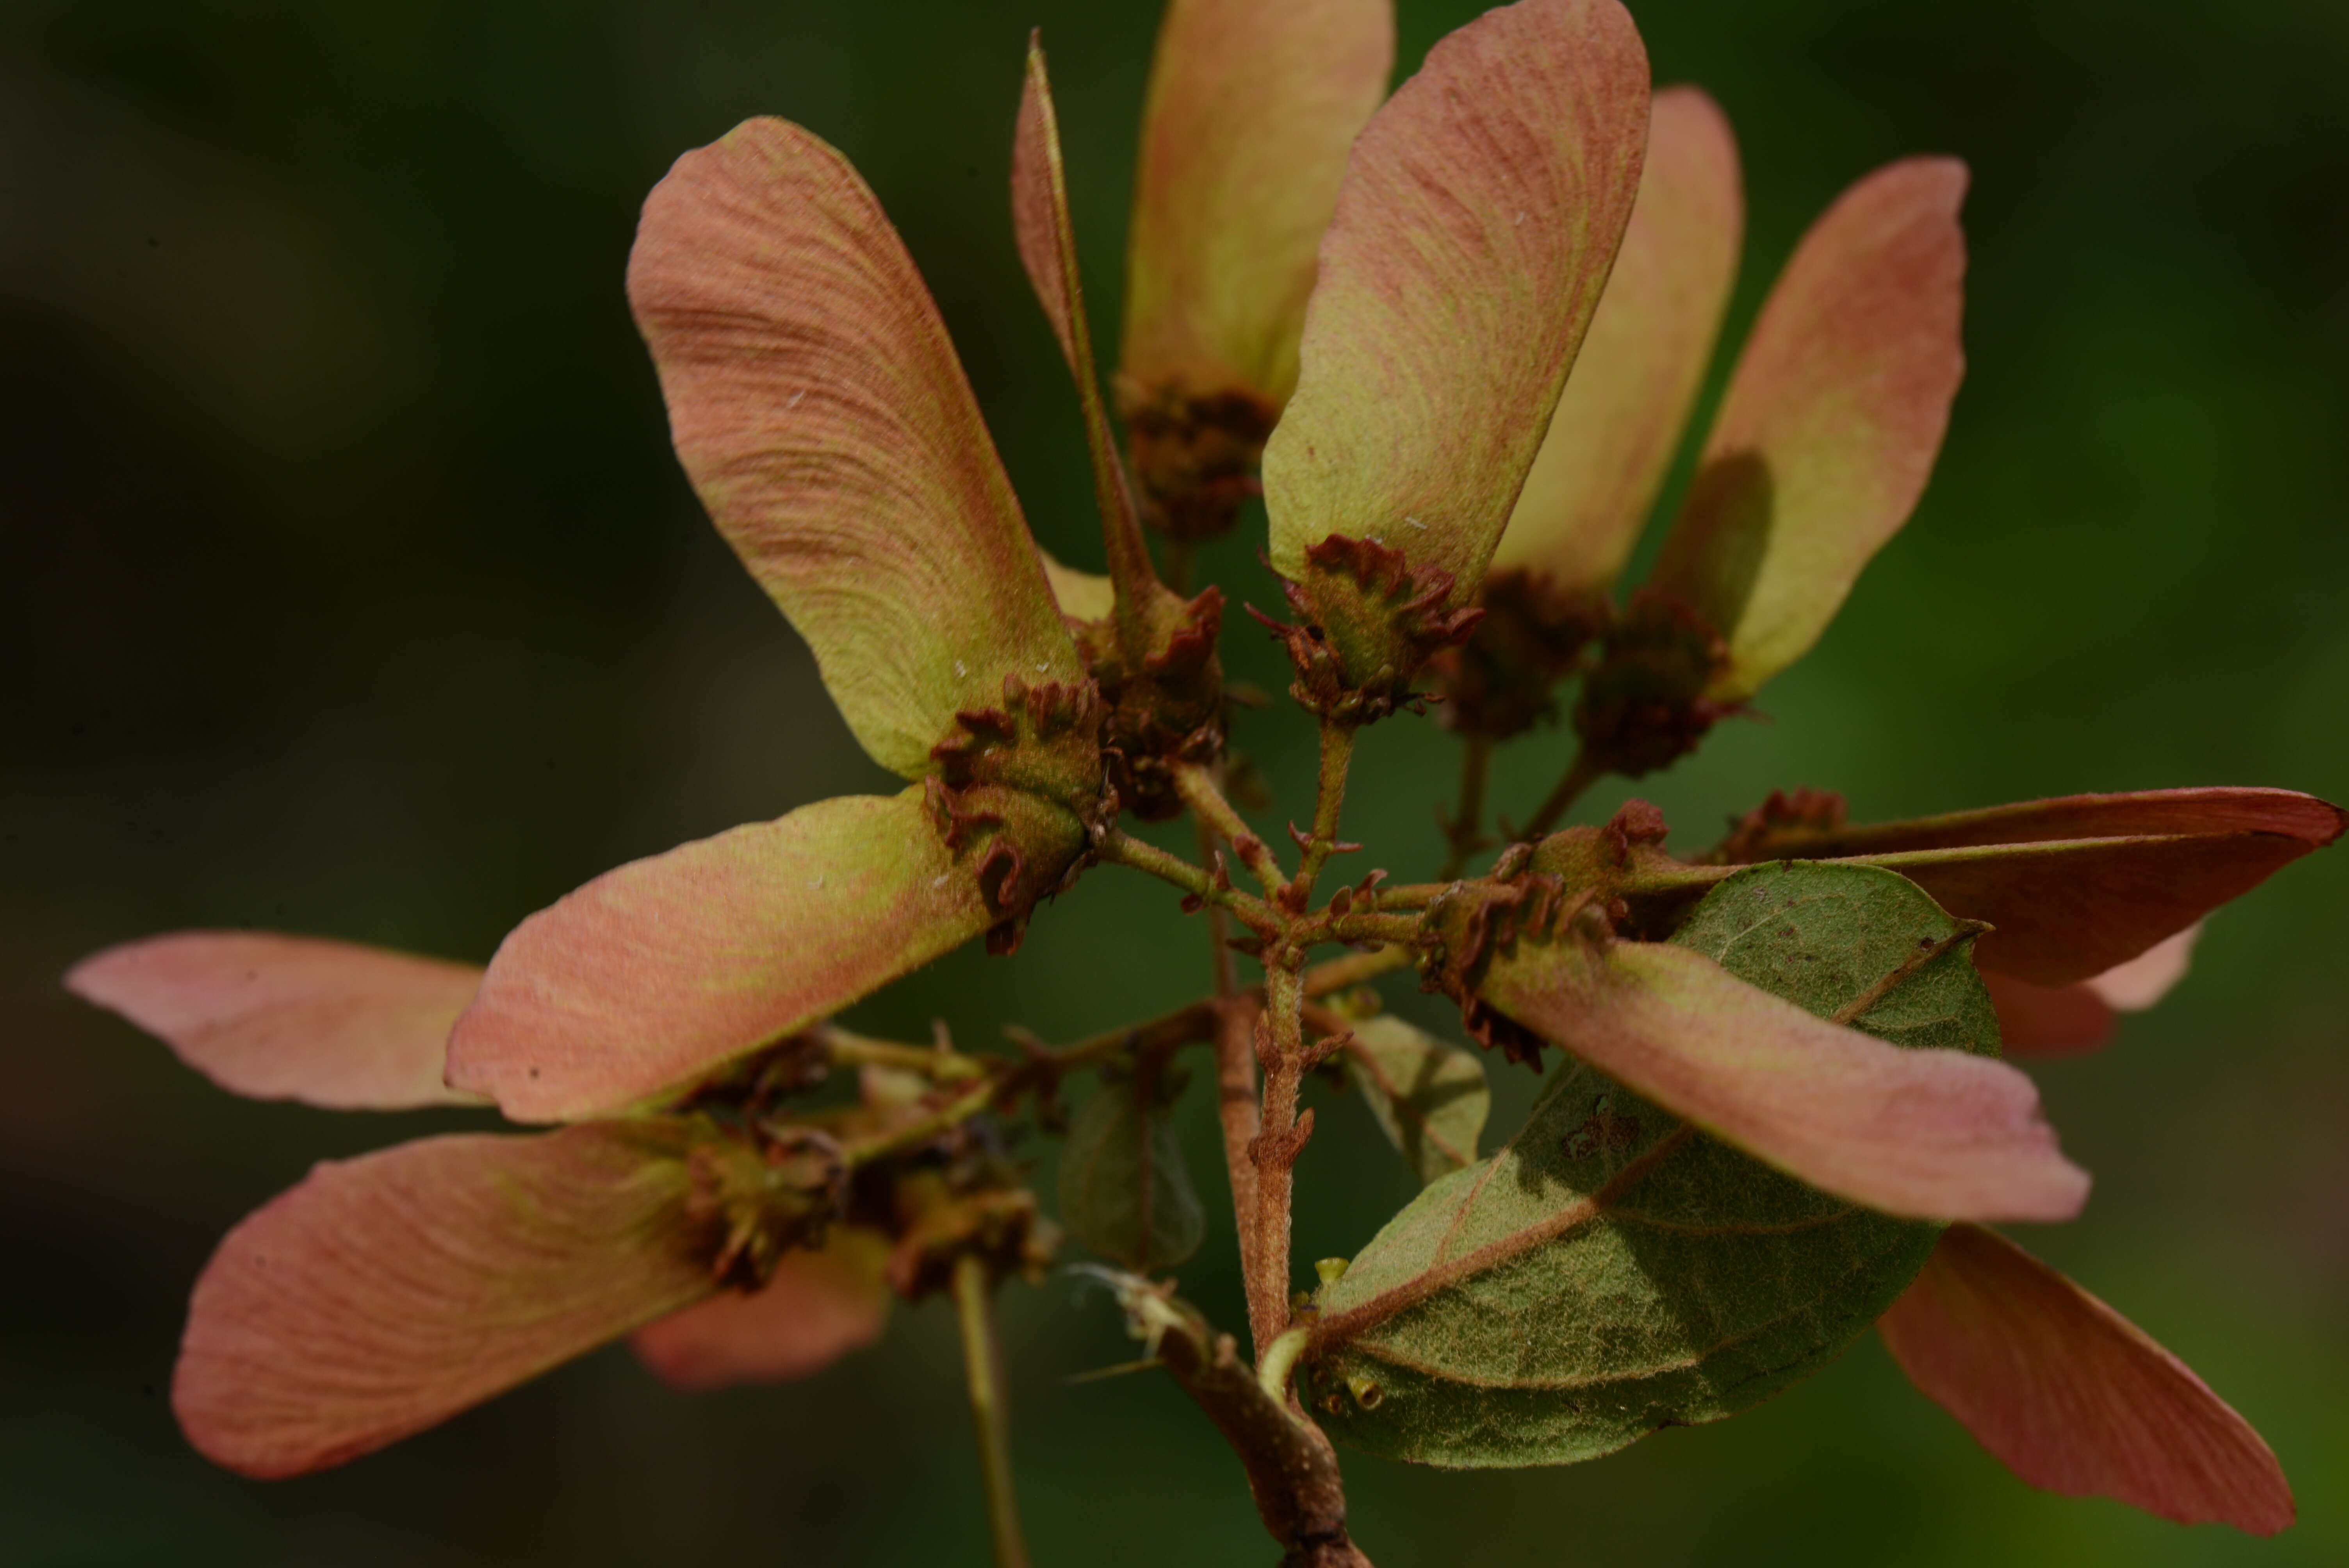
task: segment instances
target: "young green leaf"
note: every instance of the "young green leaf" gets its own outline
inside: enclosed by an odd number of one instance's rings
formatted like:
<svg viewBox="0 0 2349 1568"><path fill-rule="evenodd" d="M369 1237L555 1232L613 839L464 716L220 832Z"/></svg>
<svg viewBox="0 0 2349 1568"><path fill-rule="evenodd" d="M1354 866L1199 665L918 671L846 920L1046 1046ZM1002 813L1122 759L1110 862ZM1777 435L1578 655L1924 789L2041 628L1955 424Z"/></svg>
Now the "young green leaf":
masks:
<svg viewBox="0 0 2349 1568"><path fill-rule="evenodd" d="M1868 1327L1925 1264L1940 1227L1860 1209L1764 1166L1638 1098L1585 1065L1568 1061L1521 1130L1494 1159L1437 1181L1381 1231L1321 1296L1306 1391L1332 1437L1381 1455L1460 1468L1571 1462L1609 1453L1661 1427L1717 1420L1748 1408L1817 1368ZM1768 866L1744 872L1700 904L1673 943L1707 954L1737 978L1828 1018L1864 1002L1851 1026L1895 1045L1996 1053L1996 1016L1961 943L1903 973L1910 954L1948 942L1962 929L1913 886L1858 868ZM1752 881L1797 874L1815 896L1792 903L1773 895L1774 918L1755 921Z"/></svg>
<svg viewBox="0 0 2349 1568"><path fill-rule="evenodd" d="M1359 1025L1345 1057L1348 1078L1358 1088L1378 1125L1425 1183L1475 1162L1477 1141L1490 1110L1490 1090L1481 1056L1433 1037L1399 1018L1382 1015Z"/></svg>
<svg viewBox="0 0 2349 1568"><path fill-rule="evenodd" d="M1073 1115L1063 1150L1059 1181L1061 1217L1075 1238L1089 1249L1144 1273L1178 1264L1196 1252L1204 1234L1204 1211L1189 1175L1154 1074L1108 1081Z"/></svg>

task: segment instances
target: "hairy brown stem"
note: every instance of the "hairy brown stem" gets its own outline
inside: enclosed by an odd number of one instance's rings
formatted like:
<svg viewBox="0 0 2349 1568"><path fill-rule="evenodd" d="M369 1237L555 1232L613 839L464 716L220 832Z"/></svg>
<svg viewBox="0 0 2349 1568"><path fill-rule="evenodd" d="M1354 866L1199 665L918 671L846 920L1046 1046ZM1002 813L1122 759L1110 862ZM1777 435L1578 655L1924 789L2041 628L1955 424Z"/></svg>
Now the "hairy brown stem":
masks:
<svg viewBox="0 0 2349 1568"><path fill-rule="evenodd" d="M1371 1568L1369 1560L1350 1540L1341 1476L1330 1441L1294 1402L1272 1389L1241 1361L1231 1336L1216 1333L1194 1308L1135 1276L1123 1276L1117 1287L1133 1331L1150 1340L1154 1354L1216 1426L1243 1464L1261 1521L1283 1551L1282 1568Z"/></svg>
<svg viewBox="0 0 2349 1568"><path fill-rule="evenodd" d="M1256 1028L1257 1055L1263 1073L1259 1129L1248 1150L1255 1171L1253 1233L1254 1256L1248 1264L1247 1289L1252 1330L1259 1354L1286 1326L1288 1315L1290 1233L1294 1164L1313 1127L1310 1111L1300 1118L1297 1109L1303 1054L1301 1029L1302 985L1299 971L1276 964L1267 969L1265 1011Z"/></svg>
<svg viewBox="0 0 2349 1568"><path fill-rule="evenodd" d="M1259 1356L1281 1328L1281 1315L1259 1311L1257 1288L1255 1222L1257 1181L1253 1152L1260 1121L1255 1041L1261 1007L1260 998L1246 996L1233 998L1217 1009L1215 1039L1219 1122L1248 1306L1249 1325L1254 1349Z"/></svg>

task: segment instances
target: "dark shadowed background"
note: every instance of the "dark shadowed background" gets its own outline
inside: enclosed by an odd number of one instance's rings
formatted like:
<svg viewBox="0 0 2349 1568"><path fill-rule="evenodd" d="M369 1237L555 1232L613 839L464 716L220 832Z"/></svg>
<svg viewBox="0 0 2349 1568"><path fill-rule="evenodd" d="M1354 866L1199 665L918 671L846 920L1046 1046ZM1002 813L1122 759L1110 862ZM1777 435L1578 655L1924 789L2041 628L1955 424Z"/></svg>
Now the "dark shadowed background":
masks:
<svg viewBox="0 0 2349 1568"><path fill-rule="evenodd" d="M638 201L673 157L756 112L796 118L846 150L877 190L933 284L1042 542L1080 564L1099 562L1073 401L1010 244L1004 183L1026 27L1046 26L1099 332L1113 337L1126 197L1154 4L1059 1L10 0L0 32L0 1560L25 1564L981 1563L977 1482L946 1309L901 1310L884 1345L801 1387L678 1398L612 1351L341 1472L266 1486L216 1472L182 1446L163 1398L187 1290L219 1233L309 1165L450 1123L233 1101L55 985L71 959L119 938L191 924L288 927L480 959L515 919L619 861L885 778L854 748L798 642L713 535L680 479L620 284ZM1867 818L2085 789L2245 782L2349 796L2349 10L2332 0L2276 4L1655 0L1637 9L1660 79L1710 87L1740 130L1753 213L1732 342L1807 219L1856 175L1913 150L1970 160L1969 377L1934 487L1817 651L1676 775L1646 787L1692 844L1778 784L1840 787ZM1909 1387L1873 1339L1760 1411L1570 1470L1458 1476L1350 1460L1357 1532L1381 1565L2349 1562L2349 856L2302 863L2213 921L2189 984L2102 1056L2037 1073L2069 1149L2099 1180L2082 1223L2023 1236L2179 1352L2268 1435L2299 1491L2302 1522L2271 1543L2026 1491ZM1108 1303L1061 1279L1008 1296L1019 1462L1041 1563L1268 1562L1236 1466L1166 1380L1063 1381L1128 1355ZM1159 886L1106 869L1047 913L1013 961L961 954L861 1008L860 1021L918 1035L936 1014L981 1045L1007 1020L1064 1038L1185 999L1205 979L1204 941ZM1429 721L1395 721L1369 738L1350 821L1403 877L1432 872L1452 750ZM1301 1171L1299 1256L1352 1252L1411 1189L1357 1107L1330 1106ZM1241 1316L1207 1107L1195 1091L1183 1114L1216 1224L1185 1289L1229 1323ZM1302 793L1307 727L1284 707L1241 723L1288 811ZM1555 730L1507 754L1495 803L1522 816L1566 758ZM1237 595L1268 603L1256 514L1213 564ZM1475 5L1402 0L1404 68ZM1243 621L1227 640L1237 674L1278 687L1268 645ZM1533 1080L1495 1064L1516 1109Z"/></svg>

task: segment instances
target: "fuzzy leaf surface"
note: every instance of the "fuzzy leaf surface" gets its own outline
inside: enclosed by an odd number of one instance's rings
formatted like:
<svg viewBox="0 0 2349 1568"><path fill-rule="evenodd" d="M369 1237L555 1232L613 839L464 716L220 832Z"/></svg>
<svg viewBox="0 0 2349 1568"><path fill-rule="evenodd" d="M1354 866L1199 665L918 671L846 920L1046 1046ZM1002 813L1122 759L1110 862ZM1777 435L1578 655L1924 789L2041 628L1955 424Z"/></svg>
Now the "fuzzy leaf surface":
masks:
<svg viewBox="0 0 2349 1568"><path fill-rule="evenodd" d="M1816 1370L1869 1326L1926 1263L1940 1228L1863 1210L1757 1163L1569 1058L1520 1132L1493 1159L1436 1181L1382 1230L1319 1298L1321 1319L1306 1392L1331 1437L1380 1455L1464 1469L1572 1462L1617 1450L1660 1427L1719 1420L1750 1408ZM1961 928L1913 885L1854 867L1757 867L1708 895L1672 941L1711 957L1734 976L1822 1016L1834 1017L1925 946L1952 938ZM1996 1054L1996 1013L1961 943L1912 971L1849 1022L1893 1045ZM1745 885L1794 876L1814 895L1788 904L1783 890Z"/></svg>
<svg viewBox="0 0 2349 1568"><path fill-rule="evenodd" d="M1072 1117L1061 1159L1059 1184L1061 1217L1071 1233L1087 1248L1144 1274L1183 1263L1196 1252L1204 1236L1205 1212L1182 1156L1167 1109L1147 1078L1106 1081Z"/></svg>
<svg viewBox="0 0 2349 1568"><path fill-rule="evenodd" d="M1424 1183L1472 1164L1490 1108L1490 1088L1481 1056L1439 1039L1392 1016L1379 1016L1359 1025L1346 1057L1347 1077L1362 1096L1376 1122Z"/></svg>

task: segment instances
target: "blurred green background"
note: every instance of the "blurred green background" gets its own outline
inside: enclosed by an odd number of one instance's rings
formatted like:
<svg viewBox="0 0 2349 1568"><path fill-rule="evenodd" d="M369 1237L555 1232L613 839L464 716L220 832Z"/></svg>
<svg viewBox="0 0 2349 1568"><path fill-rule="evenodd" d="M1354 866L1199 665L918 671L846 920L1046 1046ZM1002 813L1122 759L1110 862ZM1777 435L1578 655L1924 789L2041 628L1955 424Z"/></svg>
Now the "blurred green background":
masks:
<svg viewBox="0 0 2349 1568"><path fill-rule="evenodd" d="M935 288L1041 540L1076 562L1098 562L1073 402L1009 243L1004 179L1026 27L1050 44L1099 332L1112 335L1136 115L1156 6L1068 1L9 0L0 24L0 1560L25 1564L980 1563L977 1483L945 1309L900 1311L885 1346L798 1387L678 1398L611 1351L341 1472L266 1486L216 1472L182 1446L163 1398L186 1292L218 1234L308 1165L446 1123L233 1101L55 985L71 959L113 940L189 924L289 927L479 959L515 919L613 863L884 777L854 749L798 642L723 550L681 482L620 284L637 201L677 153L760 111L797 118L848 151L882 196ZM1653 0L1637 10L1660 79L1709 86L1741 132L1753 213L1733 341L1806 220L1854 176L1912 150L1971 160L1970 376L1934 488L1816 653L1650 795L1694 844L1775 785L1837 786L1869 818L2083 789L2256 782L2348 798L2349 10L2333 0L2232 7L2105 1ZM2349 1562L2349 857L2292 868L2212 923L2189 985L2100 1057L2038 1072L2068 1149L2099 1178L2083 1223L2023 1236L2180 1353L2271 1439L2300 1493L2302 1523L2270 1543L2027 1491L1907 1386L1873 1340L1759 1412L1571 1470L1455 1476L1350 1460L1357 1533L1381 1564ZM1234 1462L1164 1379L1062 1380L1128 1356L1108 1303L1064 1278L1009 1296L1018 1460L1041 1563L1269 1562ZM865 1006L861 1021L917 1035L936 1014L981 1044L1006 1020L1064 1038L1187 998L1205 977L1203 939L1154 883L1097 871L1008 963L965 953ZM1350 822L1399 876L1431 872L1453 755L1431 722L1398 720L1368 739ZM1351 1252L1411 1189L1356 1106L1329 1106L1302 1171L1299 1256ZM1308 735L1284 704L1239 730L1296 811ZM1495 803L1522 816L1566 758L1556 731L1506 755ZM1240 1319L1226 1216L1184 1284L1227 1323ZM1402 0L1404 68L1475 5ZM1247 537L1213 562L1237 597L1272 599ZM1222 1194L1204 1094L1184 1117L1211 1212ZM1227 641L1236 673L1278 688L1268 645L1242 621Z"/></svg>

